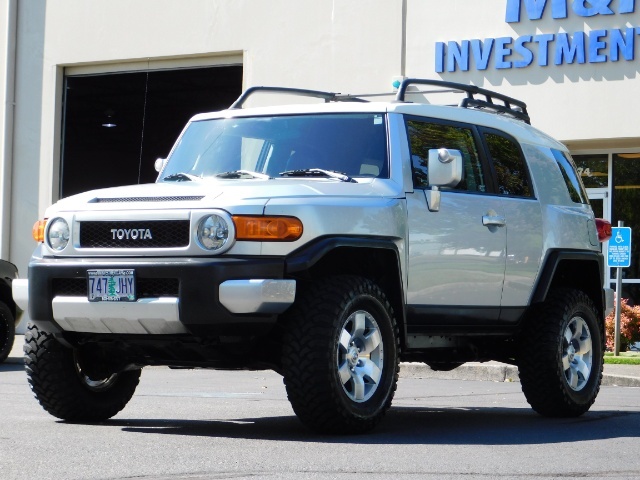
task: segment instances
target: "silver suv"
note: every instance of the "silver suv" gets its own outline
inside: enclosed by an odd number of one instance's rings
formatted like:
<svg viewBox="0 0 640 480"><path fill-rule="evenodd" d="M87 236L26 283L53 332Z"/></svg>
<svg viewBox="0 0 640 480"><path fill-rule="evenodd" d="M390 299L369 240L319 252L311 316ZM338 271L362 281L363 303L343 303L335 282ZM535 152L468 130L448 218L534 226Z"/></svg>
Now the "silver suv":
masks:
<svg viewBox="0 0 640 480"><path fill-rule="evenodd" d="M130 401L145 365L231 369L273 369L283 375L289 400L300 420L316 431L353 434L374 428L391 405L401 361L424 362L437 370L451 370L465 362L494 360L518 365L524 394L536 412L551 416L577 416L587 411L597 396L602 376L605 311L612 306L612 292L603 290L603 260L599 244L610 225L595 219L567 148L531 126L524 102L472 86L430 80L406 79L391 102L310 90L263 87L249 88L228 110L194 116L166 159L157 160L157 183L91 191L58 201L33 230L38 244L30 263L28 280L13 281L17 303L28 306L32 322L26 335L25 356L30 385L38 401L51 414L67 421L98 421L112 417ZM262 108L242 108L248 98L264 93L318 97L325 102ZM435 90L464 96L459 105L445 106L408 101L435 97Z"/></svg>

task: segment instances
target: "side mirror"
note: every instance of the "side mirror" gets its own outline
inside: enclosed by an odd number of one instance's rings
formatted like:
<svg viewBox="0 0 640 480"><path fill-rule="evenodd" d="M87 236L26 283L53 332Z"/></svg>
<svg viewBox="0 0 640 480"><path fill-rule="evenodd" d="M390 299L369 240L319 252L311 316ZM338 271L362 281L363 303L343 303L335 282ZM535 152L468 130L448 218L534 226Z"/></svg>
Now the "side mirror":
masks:
<svg viewBox="0 0 640 480"><path fill-rule="evenodd" d="M462 180L463 170L463 162L462 153L458 150L451 150L443 147L439 149L429 149L428 166L429 186L444 187L455 187Z"/></svg>
<svg viewBox="0 0 640 480"><path fill-rule="evenodd" d="M158 157L154 163L154 167L156 171L158 173L162 171L166 165L167 161L167 159L159 158Z"/></svg>
<svg viewBox="0 0 640 480"><path fill-rule="evenodd" d="M462 153L458 150L451 150L444 147L439 149L430 149L428 152L428 183L431 188L425 192L429 210L433 212L439 211L441 195L439 187L456 187L463 178L463 164Z"/></svg>

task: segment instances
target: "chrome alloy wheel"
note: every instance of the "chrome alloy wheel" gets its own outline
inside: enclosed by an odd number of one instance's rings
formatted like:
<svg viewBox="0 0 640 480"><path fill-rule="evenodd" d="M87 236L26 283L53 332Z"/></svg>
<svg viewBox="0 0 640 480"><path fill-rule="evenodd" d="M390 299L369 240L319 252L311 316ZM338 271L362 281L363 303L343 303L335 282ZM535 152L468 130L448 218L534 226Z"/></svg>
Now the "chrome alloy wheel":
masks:
<svg viewBox="0 0 640 480"><path fill-rule="evenodd" d="M592 339L590 331L586 322L582 317L576 316L570 320L564 332L562 354L562 365L567 383L572 390L579 391L583 389L589 379L592 370L593 360Z"/></svg>
<svg viewBox="0 0 640 480"><path fill-rule="evenodd" d="M337 372L344 391L351 400L358 403L366 402L374 395L381 381L384 357L384 347L381 334L377 323L371 314L359 309L348 317L341 328L337 348Z"/></svg>

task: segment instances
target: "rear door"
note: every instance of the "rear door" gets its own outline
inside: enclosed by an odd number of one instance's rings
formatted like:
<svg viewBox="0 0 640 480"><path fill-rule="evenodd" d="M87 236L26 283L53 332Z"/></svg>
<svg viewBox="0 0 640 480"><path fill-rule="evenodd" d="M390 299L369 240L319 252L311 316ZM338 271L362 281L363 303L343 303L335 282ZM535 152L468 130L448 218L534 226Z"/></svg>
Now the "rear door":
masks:
<svg viewBox="0 0 640 480"><path fill-rule="evenodd" d="M502 204L501 209L506 221L505 227L507 239L505 278L501 303L501 320L508 323L517 322L530 300L534 283L540 267L543 248L543 230L541 205L535 195L526 161L522 149L515 139L501 131L485 128L479 128L480 135L494 171L497 189Z"/></svg>

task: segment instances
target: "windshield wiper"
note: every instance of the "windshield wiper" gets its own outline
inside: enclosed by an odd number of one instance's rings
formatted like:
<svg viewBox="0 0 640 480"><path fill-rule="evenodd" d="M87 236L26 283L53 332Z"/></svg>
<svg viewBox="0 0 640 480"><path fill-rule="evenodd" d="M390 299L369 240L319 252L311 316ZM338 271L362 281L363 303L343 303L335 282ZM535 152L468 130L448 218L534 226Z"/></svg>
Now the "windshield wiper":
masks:
<svg viewBox="0 0 640 480"><path fill-rule="evenodd" d="M179 182L184 181L196 181L201 180L201 177L200 177L182 172L178 173L171 174L163 178L163 181L175 181Z"/></svg>
<svg viewBox="0 0 640 480"><path fill-rule="evenodd" d="M291 170L285 171L280 173L279 175L289 177L295 177L297 176L302 177L306 176L317 177L328 177L337 179L345 182L358 183L353 178L341 172L327 170L316 168L310 168L312 169Z"/></svg>
<svg viewBox="0 0 640 480"><path fill-rule="evenodd" d="M237 179L249 177L252 178L266 179L264 180L272 179L272 177L266 174L261 173L253 171L245 170L238 170L234 171L230 171L221 173L214 175L218 178L229 179Z"/></svg>

